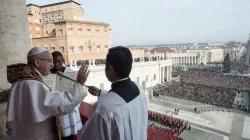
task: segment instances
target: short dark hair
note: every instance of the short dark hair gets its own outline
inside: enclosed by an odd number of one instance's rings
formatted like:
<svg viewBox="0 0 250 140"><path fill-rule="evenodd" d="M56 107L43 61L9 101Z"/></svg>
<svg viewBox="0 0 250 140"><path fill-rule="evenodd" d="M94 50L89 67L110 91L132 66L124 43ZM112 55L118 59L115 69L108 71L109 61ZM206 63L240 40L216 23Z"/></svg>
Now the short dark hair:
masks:
<svg viewBox="0 0 250 140"><path fill-rule="evenodd" d="M133 60L132 55L129 49L125 47L121 46L117 46L117 47L110 48L106 58L106 66L112 66L114 70L119 78L124 78L129 77L130 72L131 72Z"/></svg>
<svg viewBox="0 0 250 140"><path fill-rule="evenodd" d="M64 62L65 62L63 55L62 56L61 52L57 51L54 51L52 54L53 60L55 60L57 56L61 56L62 57Z"/></svg>

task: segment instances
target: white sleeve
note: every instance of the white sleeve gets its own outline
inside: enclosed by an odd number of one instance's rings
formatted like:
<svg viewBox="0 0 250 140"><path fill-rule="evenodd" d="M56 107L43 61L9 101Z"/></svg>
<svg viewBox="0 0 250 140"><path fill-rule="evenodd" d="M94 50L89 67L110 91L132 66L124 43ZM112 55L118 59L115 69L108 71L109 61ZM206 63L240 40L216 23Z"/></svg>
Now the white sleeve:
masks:
<svg viewBox="0 0 250 140"><path fill-rule="evenodd" d="M13 120L21 122L33 122L35 123L43 121L52 116L59 116L68 113L74 109L84 98L87 94L79 83L75 83L72 88L68 91L64 92L51 92L47 86L42 83L38 81L30 80L23 80L25 81L20 81L16 83L12 86L11 92L8 109L8 122Z"/></svg>
<svg viewBox="0 0 250 140"><path fill-rule="evenodd" d="M78 133L77 135L77 139L84 140L82 139L91 140L115 140L114 137L118 130L116 124L115 124L113 119L106 119L102 117L99 113L95 112L95 113L91 115L91 116L84 126L83 127Z"/></svg>
<svg viewBox="0 0 250 140"><path fill-rule="evenodd" d="M64 115L72 111L75 107L79 105L80 103L87 95L86 90L85 92L81 84L77 83L75 83L72 88L68 91L62 92L52 92L48 91L45 93L48 93L45 98L44 103L45 109L46 107L49 111L50 110L52 116Z"/></svg>

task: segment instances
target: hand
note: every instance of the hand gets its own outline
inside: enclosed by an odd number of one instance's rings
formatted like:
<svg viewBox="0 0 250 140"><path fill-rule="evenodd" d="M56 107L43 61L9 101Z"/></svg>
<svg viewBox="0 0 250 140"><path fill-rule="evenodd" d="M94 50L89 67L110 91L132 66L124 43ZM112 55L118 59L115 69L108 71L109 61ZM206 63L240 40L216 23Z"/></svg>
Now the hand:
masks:
<svg viewBox="0 0 250 140"><path fill-rule="evenodd" d="M100 96L100 94L101 90L94 86L89 86L88 89L88 91L91 95L96 96Z"/></svg>
<svg viewBox="0 0 250 140"><path fill-rule="evenodd" d="M84 85L86 81L89 74L88 66L87 65L83 65L83 67L82 65L78 72L77 77L77 82L81 84L82 85Z"/></svg>

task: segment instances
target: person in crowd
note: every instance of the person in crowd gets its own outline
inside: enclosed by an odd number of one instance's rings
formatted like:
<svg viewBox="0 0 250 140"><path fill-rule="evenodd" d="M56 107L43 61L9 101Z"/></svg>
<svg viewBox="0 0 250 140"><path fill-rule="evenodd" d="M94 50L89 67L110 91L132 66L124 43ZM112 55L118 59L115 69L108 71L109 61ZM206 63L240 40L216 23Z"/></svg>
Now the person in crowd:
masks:
<svg viewBox="0 0 250 140"><path fill-rule="evenodd" d="M101 90L95 87L89 87L89 92L93 95L98 96L98 101L93 105L93 109L91 115L90 113L89 119L83 127L78 134L78 139L95 140L147 140L147 131L148 115L147 100L144 91L140 85L133 82L131 80L129 77L132 67L133 58L131 53L129 49L121 46L110 48L107 55L106 60L105 73L108 80L112 83L110 91Z"/></svg>
<svg viewBox="0 0 250 140"><path fill-rule="evenodd" d="M28 64L16 64L7 66L7 79L12 85L8 103L7 108L7 120L11 130L10 138L14 140L42 140L46 139L51 140L57 140L61 138L60 134L60 127L58 127L58 116L64 115L73 111L76 106L86 97L87 93L84 91L83 86L87 79L89 72L87 66L82 66L79 71L77 75L76 83L68 91L62 92L51 92L47 85L43 82L42 77L48 75L53 67L53 59L51 54L46 48L42 47L33 47L29 52L27 56Z"/></svg>
<svg viewBox="0 0 250 140"><path fill-rule="evenodd" d="M78 129L79 131L82 127L82 124L79 111L80 104L78 104L73 110L65 115L59 117L60 119L62 131L62 140L74 140L78 137L76 136ZM55 50L52 54L53 58L53 62L54 66L51 70L52 73L56 73L59 71L65 73L71 72L74 71L69 68L70 67L65 67L65 61L62 54L60 52L56 51Z"/></svg>
<svg viewBox="0 0 250 140"><path fill-rule="evenodd" d="M67 67L66 68L65 61L62 54L58 51L54 51L52 54L53 58L53 62L54 66L51 70L52 73L55 73L59 71L65 73L74 71L73 70L69 68L71 67Z"/></svg>

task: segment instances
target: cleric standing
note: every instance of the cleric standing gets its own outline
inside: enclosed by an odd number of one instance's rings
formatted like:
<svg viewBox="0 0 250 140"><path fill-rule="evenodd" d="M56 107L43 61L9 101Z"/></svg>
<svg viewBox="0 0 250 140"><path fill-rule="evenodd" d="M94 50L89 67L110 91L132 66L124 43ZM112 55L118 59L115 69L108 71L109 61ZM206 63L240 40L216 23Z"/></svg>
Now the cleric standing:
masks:
<svg viewBox="0 0 250 140"><path fill-rule="evenodd" d="M13 140L57 140L61 138L59 135L61 130L57 127L58 125L56 120L57 116L63 115L70 112L86 97L87 93L83 91L83 86L87 79L89 71L87 66L82 67L79 71L77 77L77 81L72 87L69 91L61 92L51 92L47 85L43 83L42 77L49 74L50 70L53 66L53 59L51 54L46 48L42 47L35 47L30 50L27 57L28 61L28 64L19 64L11 65L7 67L7 76L8 80L12 85L7 110L7 121L11 122L11 127L12 129L10 137Z"/></svg>
<svg viewBox="0 0 250 140"><path fill-rule="evenodd" d="M89 92L93 95L97 95L99 99L93 106L92 114L91 112L88 120L78 134L78 139L83 140L147 140L147 132L148 114L147 101L146 97L142 88L139 84L133 82L129 77L132 68L132 64L133 60L132 55L129 49L124 47L115 47L110 49L106 58L106 64L105 71L107 79L112 83L110 91L106 91L100 90L95 87L89 87Z"/></svg>

